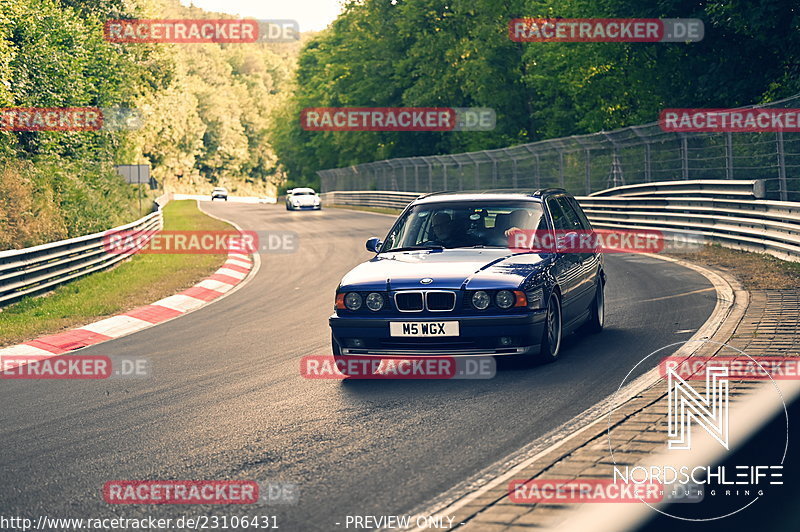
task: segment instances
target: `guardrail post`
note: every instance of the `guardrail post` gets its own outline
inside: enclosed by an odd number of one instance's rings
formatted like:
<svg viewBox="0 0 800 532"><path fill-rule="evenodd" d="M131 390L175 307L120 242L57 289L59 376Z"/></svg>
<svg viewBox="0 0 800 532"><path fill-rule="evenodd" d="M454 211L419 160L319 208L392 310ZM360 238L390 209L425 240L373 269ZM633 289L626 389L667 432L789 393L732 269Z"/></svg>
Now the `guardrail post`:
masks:
<svg viewBox="0 0 800 532"><path fill-rule="evenodd" d="M651 145L649 142L645 144L645 182L652 182L652 168L651 149Z"/></svg>
<svg viewBox="0 0 800 532"><path fill-rule="evenodd" d="M562 188L564 187L564 168L563 153L560 149L559 152L559 183Z"/></svg>
<svg viewBox="0 0 800 532"><path fill-rule="evenodd" d="M408 191L407 182L407 168L405 164L403 164L403 191Z"/></svg>
<svg viewBox="0 0 800 532"><path fill-rule="evenodd" d="M726 132L725 135L726 161L726 179L733 179L733 141L731 132Z"/></svg>
<svg viewBox="0 0 800 532"><path fill-rule="evenodd" d="M538 154L536 155L535 156L535 170L536 186L537 188L541 188L540 162Z"/></svg>
<svg viewBox="0 0 800 532"><path fill-rule="evenodd" d="M443 190L447 191L448 187L448 183L447 166L446 164L442 163L443 171Z"/></svg>
<svg viewBox="0 0 800 532"><path fill-rule="evenodd" d="M788 201L788 189L786 172L785 155L783 131L776 132L779 179L780 201Z"/></svg>
<svg viewBox="0 0 800 532"><path fill-rule="evenodd" d="M418 173L419 168L415 161L414 164L414 178L415 186L414 191L418 191L420 190L419 185L419 171Z"/></svg>
<svg viewBox="0 0 800 532"><path fill-rule="evenodd" d="M480 174L479 176L480 169L479 165L480 165L479 161L475 161L475 185L476 189L480 189L481 188L480 179Z"/></svg>

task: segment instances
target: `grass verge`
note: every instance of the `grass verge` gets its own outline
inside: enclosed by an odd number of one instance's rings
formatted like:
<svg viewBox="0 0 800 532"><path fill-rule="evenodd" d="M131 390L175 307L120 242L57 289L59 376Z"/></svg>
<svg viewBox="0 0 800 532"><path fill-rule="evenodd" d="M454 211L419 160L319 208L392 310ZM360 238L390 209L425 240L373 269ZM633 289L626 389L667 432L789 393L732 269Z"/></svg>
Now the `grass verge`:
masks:
<svg viewBox="0 0 800 532"><path fill-rule="evenodd" d="M136 256L113 269L97 273L60 287L48 295L26 299L4 308L0 314L0 346L12 345L45 334L55 333L65 329L76 327L150 303L188 288L212 273L225 262L227 255L199 254L144 254ZM169 202L164 211L165 230L233 230L232 226L202 213L193 200Z"/></svg>
<svg viewBox="0 0 800 532"><path fill-rule="evenodd" d="M724 270L739 280L745 289L754 290L789 289L800 287L800 263L784 261L766 254L734 250L717 245L706 245L699 252L670 255L692 262Z"/></svg>

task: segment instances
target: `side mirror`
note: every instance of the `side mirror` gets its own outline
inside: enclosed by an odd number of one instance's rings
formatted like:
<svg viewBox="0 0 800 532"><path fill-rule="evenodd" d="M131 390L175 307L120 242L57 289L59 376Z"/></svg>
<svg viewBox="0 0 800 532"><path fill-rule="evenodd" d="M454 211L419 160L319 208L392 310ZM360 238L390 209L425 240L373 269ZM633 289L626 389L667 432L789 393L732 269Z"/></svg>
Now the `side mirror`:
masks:
<svg viewBox="0 0 800 532"><path fill-rule="evenodd" d="M373 238L368 239L366 243L366 249L371 252L379 253L382 245L382 243L380 239L376 237L371 237Z"/></svg>
<svg viewBox="0 0 800 532"><path fill-rule="evenodd" d="M577 232L569 232L557 238L556 244L556 248L559 252L564 253L575 253L578 248L578 240L579 236Z"/></svg>

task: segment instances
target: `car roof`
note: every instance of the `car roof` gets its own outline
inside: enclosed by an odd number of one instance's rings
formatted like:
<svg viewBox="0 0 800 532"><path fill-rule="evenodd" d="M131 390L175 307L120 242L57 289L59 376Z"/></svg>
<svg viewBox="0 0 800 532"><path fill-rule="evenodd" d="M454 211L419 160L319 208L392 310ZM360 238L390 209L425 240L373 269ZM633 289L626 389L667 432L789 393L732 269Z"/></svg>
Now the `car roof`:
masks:
<svg viewBox="0 0 800 532"><path fill-rule="evenodd" d="M301 192L314 192L314 190L313 188L309 188L300 187L292 189L292 193Z"/></svg>
<svg viewBox="0 0 800 532"><path fill-rule="evenodd" d="M413 203L418 204L466 201L505 200L523 200L535 202L541 202L545 197L556 194L568 194L565 189L550 188L546 189L526 190L514 190L500 189L476 191L452 192L438 192L424 195L416 199Z"/></svg>

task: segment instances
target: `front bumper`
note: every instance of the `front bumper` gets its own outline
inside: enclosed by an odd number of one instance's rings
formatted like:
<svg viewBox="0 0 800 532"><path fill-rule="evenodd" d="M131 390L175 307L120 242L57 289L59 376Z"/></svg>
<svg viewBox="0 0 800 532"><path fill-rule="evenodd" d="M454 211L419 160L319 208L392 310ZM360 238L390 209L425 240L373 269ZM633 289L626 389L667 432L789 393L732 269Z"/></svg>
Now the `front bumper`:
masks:
<svg viewBox="0 0 800 532"><path fill-rule="evenodd" d="M500 316L452 316L386 317L382 316L344 317L333 315L329 319L334 341L338 344L342 355L351 355L385 357L420 356L456 356L460 357L517 355L538 352L545 324L545 310L539 310L519 314ZM443 321L459 321L459 336L426 338L420 337L391 337L389 322L439 322ZM501 344L501 338L511 339L507 345Z"/></svg>

